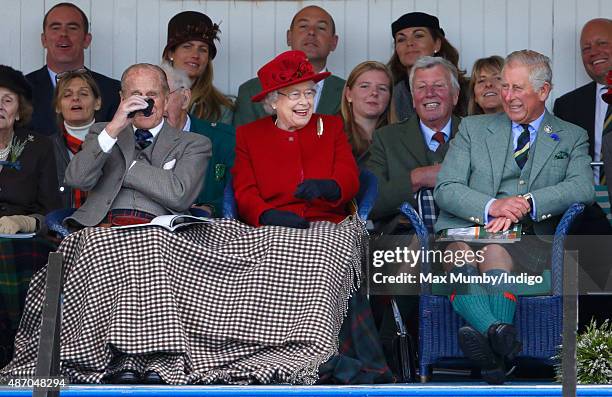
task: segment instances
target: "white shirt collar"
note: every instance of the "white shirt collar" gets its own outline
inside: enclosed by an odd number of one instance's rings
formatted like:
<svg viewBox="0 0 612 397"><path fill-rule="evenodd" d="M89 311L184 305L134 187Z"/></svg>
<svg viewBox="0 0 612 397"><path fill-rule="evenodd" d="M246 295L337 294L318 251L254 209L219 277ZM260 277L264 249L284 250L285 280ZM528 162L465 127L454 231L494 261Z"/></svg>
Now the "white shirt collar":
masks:
<svg viewBox="0 0 612 397"><path fill-rule="evenodd" d="M190 130L191 124L191 120L189 115L188 114L184 125L182 129L182 131L186 131L189 132Z"/></svg>
<svg viewBox="0 0 612 397"><path fill-rule="evenodd" d="M47 66L48 73L52 84L54 88L56 85L56 79L57 73L53 71Z"/></svg>
<svg viewBox="0 0 612 397"><path fill-rule="evenodd" d="M317 110L319 102L323 89L325 79L323 79L316 83L315 86L316 92L314 100L314 107L316 113L318 111ZM319 72L318 73L328 72L327 68L325 68Z"/></svg>

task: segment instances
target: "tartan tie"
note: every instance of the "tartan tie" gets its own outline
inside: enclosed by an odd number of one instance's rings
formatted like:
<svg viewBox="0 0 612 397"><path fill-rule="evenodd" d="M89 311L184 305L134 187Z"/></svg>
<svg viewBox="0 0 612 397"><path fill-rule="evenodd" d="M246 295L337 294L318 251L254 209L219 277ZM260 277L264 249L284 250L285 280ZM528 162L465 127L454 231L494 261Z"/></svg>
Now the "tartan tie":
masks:
<svg viewBox="0 0 612 397"><path fill-rule="evenodd" d="M437 151L445 142L445 137L443 133L444 132L438 131L432 136L432 139L438 142L439 144L436 150Z"/></svg>
<svg viewBox="0 0 612 397"><path fill-rule="evenodd" d="M152 143L150 140L153 136L151 132L149 130L141 129L137 129L135 132L136 144L136 148L142 150L143 150L147 147Z"/></svg>
<svg viewBox="0 0 612 397"><path fill-rule="evenodd" d="M604 136L612 131L612 105L608 105L606 115L604 121L602 132L602 142ZM600 167L599 173L600 185L606 185L607 182L604 170L604 167ZM599 159L603 162L604 161L603 154L602 152Z"/></svg>
<svg viewBox="0 0 612 397"><path fill-rule="evenodd" d="M521 127L523 127L523 131L518 138L516 147L514 153L514 157L516 162L520 169L522 169L527 161L529 152L530 142L529 124L521 124Z"/></svg>

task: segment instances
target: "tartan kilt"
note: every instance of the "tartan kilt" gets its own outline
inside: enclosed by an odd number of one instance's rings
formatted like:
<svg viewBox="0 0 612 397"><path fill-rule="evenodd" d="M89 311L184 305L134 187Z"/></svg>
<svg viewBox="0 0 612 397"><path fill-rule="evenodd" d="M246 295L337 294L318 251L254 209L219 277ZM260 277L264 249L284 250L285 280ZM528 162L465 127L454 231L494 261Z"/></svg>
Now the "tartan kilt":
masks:
<svg viewBox="0 0 612 397"><path fill-rule="evenodd" d="M42 268L47 262L48 254L56 249L56 245L44 238L36 237L27 239L8 239L0 238L0 334L0 365L5 365L12 356L13 350L13 339L18 327L25 304L26 295L32 275Z"/></svg>
<svg viewBox="0 0 612 397"><path fill-rule="evenodd" d="M375 324L371 309L370 303L362 291L358 291L349 300L349 307L347 315L342 325L339 336L339 352L319 368L319 384L364 384L391 383L396 381L386 361L379 333Z"/></svg>
<svg viewBox="0 0 612 397"><path fill-rule="evenodd" d="M230 219L216 219L172 232L150 225L133 228L86 228L67 237L58 249L64 256L64 284L62 314L60 372L74 383L99 383L105 376L128 369L140 372L157 371L168 384L221 383L237 384L254 383L277 383L310 384L317 382L319 366L337 353L339 331L347 309L347 300L361 282L361 265L367 233L361 221L351 217L340 223L314 222L305 230L270 226L255 228ZM0 371L0 376L32 376L35 370L36 350L44 299L46 267L34 276L28 294L25 311L15 342L15 356L11 363Z"/></svg>

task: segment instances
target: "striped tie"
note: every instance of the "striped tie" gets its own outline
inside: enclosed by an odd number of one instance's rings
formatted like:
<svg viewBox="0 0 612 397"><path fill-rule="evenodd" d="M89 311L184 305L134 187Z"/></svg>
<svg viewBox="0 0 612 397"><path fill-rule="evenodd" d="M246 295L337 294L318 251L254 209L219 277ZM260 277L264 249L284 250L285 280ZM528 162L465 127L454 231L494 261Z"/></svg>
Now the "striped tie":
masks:
<svg viewBox="0 0 612 397"><path fill-rule="evenodd" d="M436 153L445 142L445 137L444 133L440 131L436 131L434 135L432 137L433 140L437 141L439 145L438 146L436 150Z"/></svg>
<svg viewBox="0 0 612 397"><path fill-rule="evenodd" d="M604 136L612 131L612 105L608 105L608 106L603 126L602 133L602 141ZM600 185L606 185L607 182L604 170L604 167L600 167L599 175L600 177ZM602 152L599 160L604 161L603 154Z"/></svg>
<svg viewBox="0 0 612 397"><path fill-rule="evenodd" d="M527 161L529 157L530 137L529 128L529 124L521 124L521 127L523 127L523 131L518 138L517 145L514 152L514 157L516 162L520 169L522 169Z"/></svg>

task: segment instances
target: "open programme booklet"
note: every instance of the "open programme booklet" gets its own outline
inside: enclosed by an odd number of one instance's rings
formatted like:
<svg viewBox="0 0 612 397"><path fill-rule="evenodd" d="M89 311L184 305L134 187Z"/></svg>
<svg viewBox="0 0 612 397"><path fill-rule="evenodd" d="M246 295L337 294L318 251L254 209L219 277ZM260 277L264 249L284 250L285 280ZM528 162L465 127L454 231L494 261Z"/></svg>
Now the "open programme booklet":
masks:
<svg viewBox="0 0 612 397"><path fill-rule="evenodd" d="M436 241L444 242L447 241L459 241L481 243L513 243L521 240L521 224L514 224L511 228L503 232L491 233L485 230L483 226L470 227L464 228L454 228L443 230L436 239Z"/></svg>
<svg viewBox="0 0 612 397"><path fill-rule="evenodd" d="M35 237L36 233L18 233L16 234L0 234L0 238L15 239L26 239Z"/></svg>
<svg viewBox="0 0 612 397"><path fill-rule="evenodd" d="M178 229L201 223L210 223L214 221L212 218L198 217L184 214L182 215L166 215L158 216L151 220L151 222L142 224L112 227L115 229L122 229L144 227L161 227L172 232Z"/></svg>

